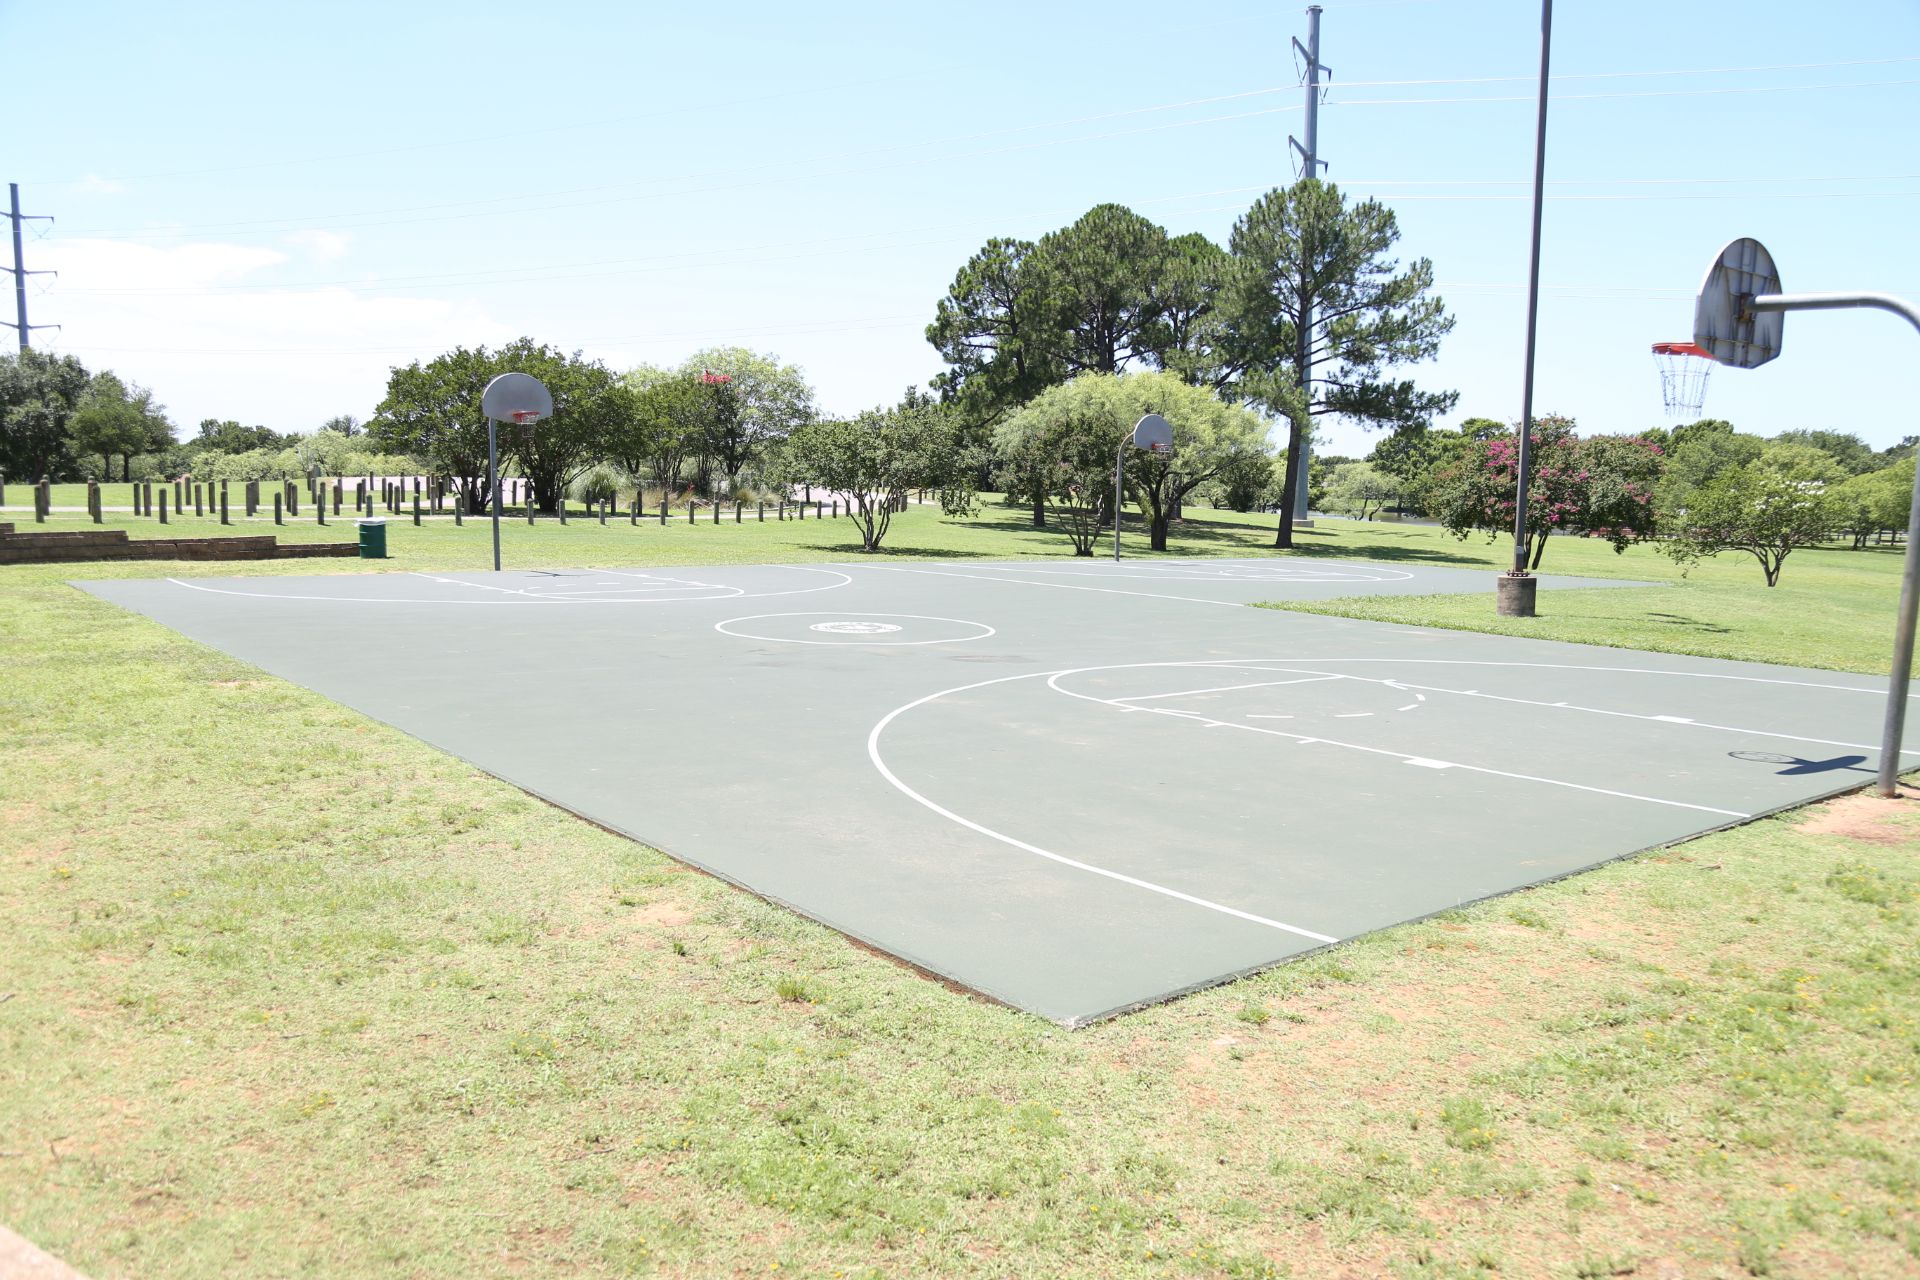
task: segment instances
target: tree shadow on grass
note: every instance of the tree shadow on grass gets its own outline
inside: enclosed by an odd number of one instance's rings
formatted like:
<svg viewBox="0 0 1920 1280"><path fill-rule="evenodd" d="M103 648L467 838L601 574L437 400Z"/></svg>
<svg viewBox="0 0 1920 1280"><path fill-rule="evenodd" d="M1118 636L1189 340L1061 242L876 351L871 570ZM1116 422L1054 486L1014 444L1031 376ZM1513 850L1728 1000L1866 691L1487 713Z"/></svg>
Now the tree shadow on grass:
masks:
<svg viewBox="0 0 1920 1280"><path fill-rule="evenodd" d="M1665 626L1712 634L1731 634L1732 628L1681 615L1668 613L1651 612L1643 615L1637 615L1634 620L1642 620Z"/></svg>
<svg viewBox="0 0 1920 1280"><path fill-rule="evenodd" d="M1004 553L950 548L940 548L905 545L897 545L884 541L877 550L867 551L861 543L853 542L820 545L817 549L843 554L850 559L864 558L881 559L891 557L963 560L968 559L991 559L1004 558Z"/></svg>

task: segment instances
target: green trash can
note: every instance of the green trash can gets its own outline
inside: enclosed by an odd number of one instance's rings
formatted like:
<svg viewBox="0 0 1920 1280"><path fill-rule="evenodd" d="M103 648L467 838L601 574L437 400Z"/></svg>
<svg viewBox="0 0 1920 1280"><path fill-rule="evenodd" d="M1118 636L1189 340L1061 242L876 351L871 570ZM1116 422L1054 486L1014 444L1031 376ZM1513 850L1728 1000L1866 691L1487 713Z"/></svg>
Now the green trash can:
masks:
<svg viewBox="0 0 1920 1280"><path fill-rule="evenodd" d="M357 520L360 558L373 559L387 559L386 520L378 518Z"/></svg>

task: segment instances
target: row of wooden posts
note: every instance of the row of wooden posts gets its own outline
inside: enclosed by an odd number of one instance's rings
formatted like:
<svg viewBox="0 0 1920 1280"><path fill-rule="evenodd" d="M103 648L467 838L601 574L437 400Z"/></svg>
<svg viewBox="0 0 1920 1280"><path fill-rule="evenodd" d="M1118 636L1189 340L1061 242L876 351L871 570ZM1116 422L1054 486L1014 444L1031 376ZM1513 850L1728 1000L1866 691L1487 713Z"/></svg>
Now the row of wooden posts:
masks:
<svg viewBox="0 0 1920 1280"><path fill-rule="evenodd" d="M156 517L161 524L169 523L170 513L183 515L190 500L195 518L216 512L222 525L231 525L229 481L199 483L179 480L170 483L139 482L132 485L133 514ZM806 519L810 507L816 520L853 515L853 503L834 500L823 502L776 502L776 520ZM340 480L330 484L308 482L308 496L317 525L326 525L329 505L339 518L346 495ZM417 479L410 495L412 522L422 524L424 496L428 512L440 512L450 496L443 482L431 481L424 491ZM300 485L288 480L270 498L275 525L299 516ZM406 485L402 482L383 482L379 500L390 514L405 515ZM243 481L240 495L245 517L252 518L265 508L261 481ZM354 515L373 518L375 495L369 479L356 481L353 502ZM94 523L104 523L103 485L89 480L85 505ZM51 510L51 486L43 480L34 486L34 519L44 524ZM586 504L583 516L605 525L616 511L615 500L609 497ZM632 525L651 517L637 495L623 511ZM451 505L456 526L469 514L464 493L453 491ZM569 522L568 502L563 498L556 503L556 518L562 525ZM668 502L663 499L658 507L658 523L666 525L672 513ZM723 503L710 503L712 524L722 523ZM745 503L732 503L734 524L744 522ZM537 513L532 502L525 503L525 522L534 524ZM686 504L687 522L697 523L698 505ZM765 522L769 504L759 501L756 520ZM894 512L905 510L905 496L893 500Z"/></svg>

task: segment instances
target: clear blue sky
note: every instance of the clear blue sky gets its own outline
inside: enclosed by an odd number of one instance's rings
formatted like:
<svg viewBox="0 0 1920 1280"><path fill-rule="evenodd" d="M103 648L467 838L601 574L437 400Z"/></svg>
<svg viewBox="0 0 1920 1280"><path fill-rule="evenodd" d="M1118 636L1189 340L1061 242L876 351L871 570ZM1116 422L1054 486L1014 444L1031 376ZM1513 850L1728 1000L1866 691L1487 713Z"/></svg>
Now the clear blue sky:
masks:
<svg viewBox="0 0 1920 1280"><path fill-rule="evenodd" d="M713 11L640 4L176 5L0 2L15 117L0 178L21 182L25 211L58 215L53 231L28 241L29 265L62 271L31 288L32 319L66 326L36 339L153 387L186 432L207 415L304 430L337 413L370 414L391 364L524 334L624 366L737 342L801 364L835 413L891 399L940 370L922 331L957 268L989 235L1037 236L1105 200L1219 240L1258 193L1292 179L1287 140L1302 124L1290 38L1305 34L1304 4L741 4ZM1920 7L1911 0L1850 0L1845 5L1563 3L1556 28L1538 409L1576 415L1584 430L1633 430L1662 420L1649 342L1689 335L1693 289L1716 248L1739 234L1767 242L1790 289L1873 288L1920 295L1912 236L1920 221ZM1406 256L1429 256L1458 326L1420 381L1462 392L1458 416L1518 416L1538 6L1535 0L1326 0L1322 56L1335 73L1320 132L1332 179L1397 209ZM1791 316L1784 357L1759 372L1716 371L1705 411L1762 434L1809 425L1855 430L1880 447L1920 428L1914 392L1920 337L1885 314ZM1333 425L1323 449L1364 453L1364 434Z"/></svg>

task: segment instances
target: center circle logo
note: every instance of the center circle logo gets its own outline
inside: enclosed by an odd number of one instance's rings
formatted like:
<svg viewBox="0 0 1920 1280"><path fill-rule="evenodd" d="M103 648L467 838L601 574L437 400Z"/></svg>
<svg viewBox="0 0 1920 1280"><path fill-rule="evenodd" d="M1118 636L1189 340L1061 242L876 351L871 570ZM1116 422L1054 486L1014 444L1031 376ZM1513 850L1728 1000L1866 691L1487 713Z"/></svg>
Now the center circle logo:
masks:
<svg viewBox="0 0 1920 1280"><path fill-rule="evenodd" d="M738 638L811 646L844 646L862 648L944 645L985 639L995 634L993 626L968 620L922 615L886 613L808 611L761 614L727 619L714 624L715 631Z"/></svg>
<svg viewBox="0 0 1920 1280"><path fill-rule="evenodd" d="M847 635L878 635L897 632L903 629L898 625L876 622L836 621L813 624L809 627L810 631Z"/></svg>

